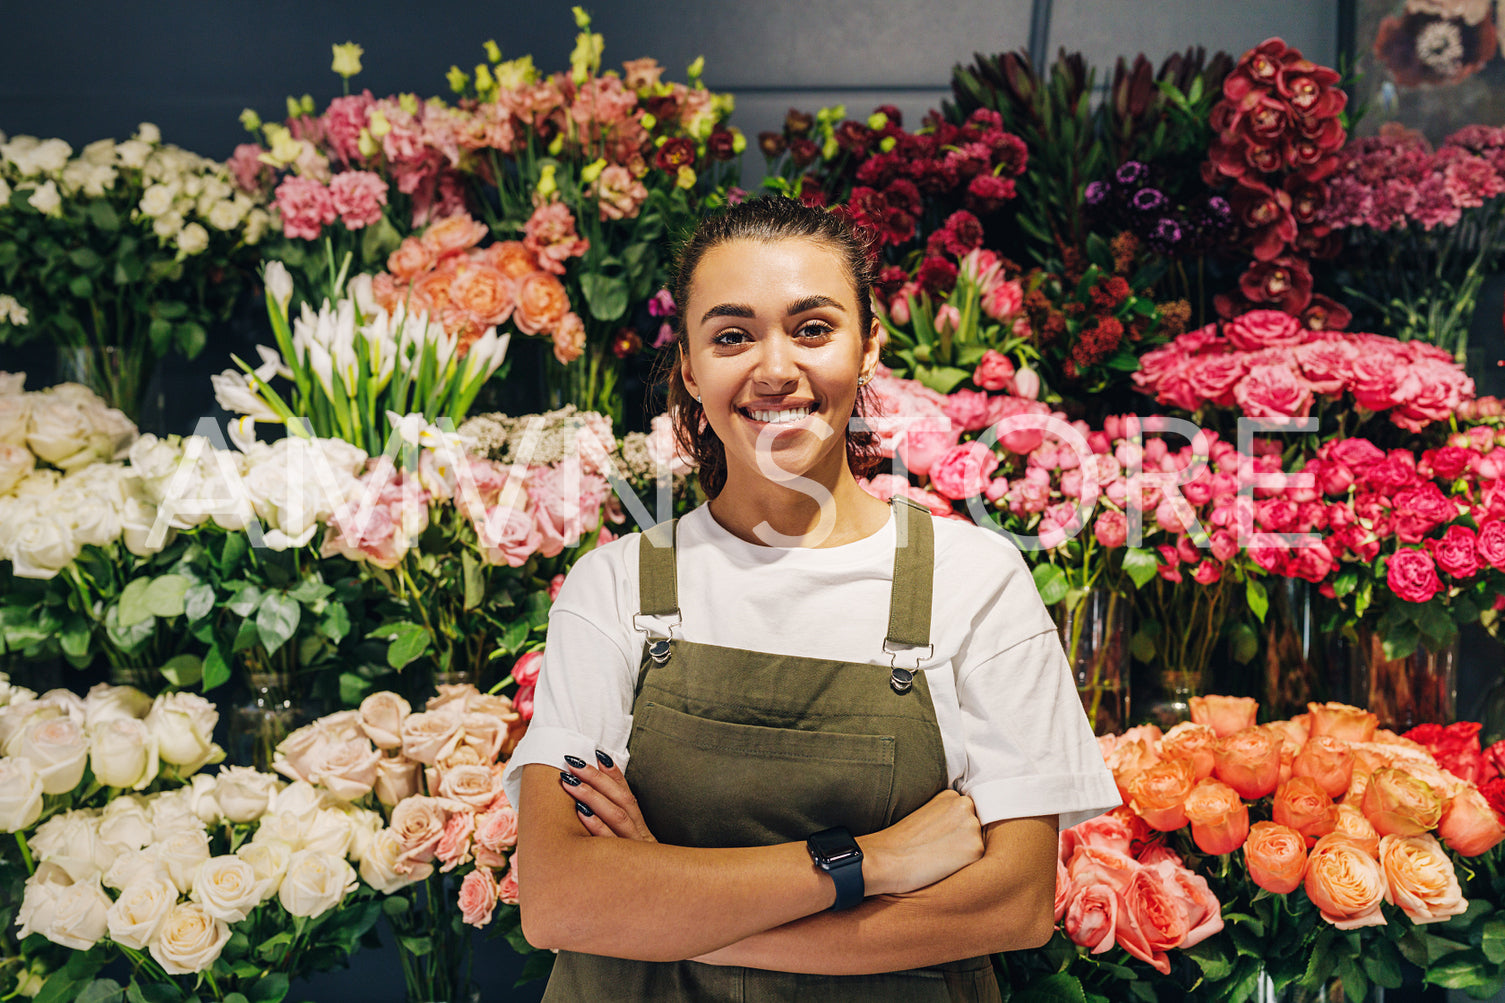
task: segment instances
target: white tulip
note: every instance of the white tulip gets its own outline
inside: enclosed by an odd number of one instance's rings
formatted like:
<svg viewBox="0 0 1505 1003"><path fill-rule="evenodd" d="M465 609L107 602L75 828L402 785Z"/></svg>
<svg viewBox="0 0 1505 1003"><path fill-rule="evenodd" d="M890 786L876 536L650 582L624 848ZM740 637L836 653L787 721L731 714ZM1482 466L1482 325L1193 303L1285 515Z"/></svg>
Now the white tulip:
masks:
<svg viewBox="0 0 1505 1003"><path fill-rule="evenodd" d="M267 263L263 271L263 278L268 293L284 318L287 316L289 306L294 290L292 277L282 262L274 260Z"/></svg>
<svg viewBox="0 0 1505 1003"><path fill-rule="evenodd" d="M275 411L253 391L246 375L236 370L226 370L210 377L216 403L221 407L233 413L251 415L255 420L281 424L281 420Z"/></svg>

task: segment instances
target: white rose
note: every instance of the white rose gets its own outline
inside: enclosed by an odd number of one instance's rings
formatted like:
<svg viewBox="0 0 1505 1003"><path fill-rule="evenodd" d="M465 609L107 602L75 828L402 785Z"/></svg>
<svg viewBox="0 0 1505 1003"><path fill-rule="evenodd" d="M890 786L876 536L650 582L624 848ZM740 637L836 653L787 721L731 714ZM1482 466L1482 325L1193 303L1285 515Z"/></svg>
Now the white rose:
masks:
<svg viewBox="0 0 1505 1003"><path fill-rule="evenodd" d="M191 890L194 876L200 864L210 858L210 849L207 835L202 830L186 829L173 834L156 846L157 860L175 886L184 894Z"/></svg>
<svg viewBox="0 0 1505 1003"><path fill-rule="evenodd" d="M294 851L289 844L275 840L246 843L236 850L236 855L249 864L253 868L258 880L264 882L267 896L275 894Z"/></svg>
<svg viewBox="0 0 1505 1003"><path fill-rule="evenodd" d="M375 834L383 829L385 825L383 817L378 813L367 809L352 807L344 812L351 822L351 836L347 857L353 862L358 864L369 850Z"/></svg>
<svg viewBox="0 0 1505 1003"><path fill-rule="evenodd" d="M113 166L116 161L115 144L112 139L100 139L85 146L80 155L82 160L92 165L99 166Z"/></svg>
<svg viewBox="0 0 1505 1003"><path fill-rule="evenodd" d="M29 427L32 398L29 394L14 393L0 395L0 443L25 447Z"/></svg>
<svg viewBox="0 0 1505 1003"><path fill-rule="evenodd" d="M138 204L140 212L149 217L156 218L171 210L177 194L176 186L161 183L149 186L144 192Z"/></svg>
<svg viewBox="0 0 1505 1003"><path fill-rule="evenodd" d="M98 493L68 484L65 477L65 487L53 496L52 507L69 529L75 545L81 548L88 545L106 547L120 537L120 518L117 508Z"/></svg>
<svg viewBox="0 0 1505 1003"><path fill-rule="evenodd" d="M157 939L150 944L149 952L169 975L190 974L208 969L219 956L230 937L230 927L222 920L209 916L199 905L192 903L180 903L172 908L160 929Z"/></svg>
<svg viewBox="0 0 1505 1003"><path fill-rule="evenodd" d="M344 812L334 808L323 808L316 813L304 833L300 848L320 851L343 857L347 855L353 835L351 819Z"/></svg>
<svg viewBox="0 0 1505 1003"><path fill-rule="evenodd" d="M85 881L106 871L114 862L117 851L100 839L97 816L86 810L72 810L48 819L39 826L28 842L36 858L54 864L68 874L73 881Z"/></svg>
<svg viewBox="0 0 1505 1003"><path fill-rule="evenodd" d="M34 208L41 213L49 215L61 214L61 195L55 181L49 180L35 188L27 201Z"/></svg>
<svg viewBox="0 0 1505 1003"><path fill-rule="evenodd" d="M426 879L432 874L433 868L431 863L403 863L400 859L403 849L401 841L393 830L384 827L375 834L360 863L359 873L362 880L383 895L389 895L407 886Z"/></svg>
<svg viewBox="0 0 1505 1003"><path fill-rule="evenodd" d="M12 563L15 576L36 579L51 579L63 568L72 563L78 556L80 548L62 519L40 514L34 516L18 527L8 546L6 555Z"/></svg>
<svg viewBox="0 0 1505 1003"><path fill-rule="evenodd" d="M217 824L223 820L224 816L217 799L217 777L200 773L194 775L187 786L182 790L182 794L187 800L192 813L207 826Z"/></svg>
<svg viewBox="0 0 1505 1003"><path fill-rule="evenodd" d="M40 459L56 465L86 449L93 429L87 414L78 403L61 394L54 392L37 395L32 404L27 445Z"/></svg>
<svg viewBox="0 0 1505 1003"><path fill-rule="evenodd" d="M207 250L209 243L209 236L207 230L200 224L196 222L188 222L177 235L176 242L179 251L186 255L195 255Z"/></svg>
<svg viewBox="0 0 1505 1003"><path fill-rule="evenodd" d="M280 789L271 800L268 810L279 813L289 813L304 819L311 819L314 813L321 808L332 806L334 803L327 793L305 781L295 781Z"/></svg>
<svg viewBox="0 0 1505 1003"><path fill-rule="evenodd" d="M29 498L39 500L44 499L56 490L61 481L61 475L57 470L43 469L39 468L17 485L14 491L14 497L24 499Z"/></svg>
<svg viewBox="0 0 1505 1003"><path fill-rule="evenodd" d="M4 321L18 327L29 325L29 310L18 302L14 297L7 294L0 294L0 321ZM12 374L0 372L0 394L20 395L24 383L25 373ZM9 199L9 189L0 190L0 205Z"/></svg>
<svg viewBox="0 0 1505 1003"><path fill-rule="evenodd" d="M190 797L191 791L185 787L171 791L164 791L149 797L147 807L153 831L153 840L160 841L185 830L203 830L206 824L194 813Z"/></svg>
<svg viewBox="0 0 1505 1003"><path fill-rule="evenodd" d="M102 889L97 875L86 881L78 882L62 890L57 897L50 925L40 931L49 940L62 946L81 951L88 950L104 937L107 931L107 914L113 902Z"/></svg>
<svg viewBox="0 0 1505 1003"><path fill-rule="evenodd" d="M7 706L0 710L0 751L12 756L11 748L12 741L17 739L21 732L35 720L54 718L64 716L57 706L42 703L33 694L32 699L12 702Z"/></svg>
<svg viewBox="0 0 1505 1003"><path fill-rule="evenodd" d="M115 152L121 166L132 169L140 169L145 165L147 158L151 152L151 144L133 139L116 145Z"/></svg>
<svg viewBox="0 0 1505 1003"><path fill-rule="evenodd" d="M0 441L0 495L7 494L35 469L35 457L28 449L19 445L14 445Z"/></svg>
<svg viewBox="0 0 1505 1003"><path fill-rule="evenodd" d="M311 917L317 916L340 904L346 894L354 890L357 880L355 869L341 856L315 850L303 849L292 854L278 891L278 898L285 909L294 916Z"/></svg>
<svg viewBox="0 0 1505 1003"><path fill-rule="evenodd" d="M31 761L38 771L45 794L61 794L72 791L80 782L88 755L88 745L81 726L68 717L32 720L18 735L13 737L6 750L8 755L19 755Z"/></svg>
<svg viewBox="0 0 1505 1003"><path fill-rule="evenodd" d="M309 779L325 788L335 797L345 801L354 801L370 794L375 783L377 765L382 756L367 739L362 738L341 742L329 742L323 745L312 765L313 775Z"/></svg>
<svg viewBox="0 0 1505 1003"><path fill-rule="evenodd" d="M142 790L155 779L159 766L156 740L144 722L134 718L119 718L97 722L89 728L90 764L98 781L109 787Z"/></svg>
<svg viewBox="0 0 1505 1003"><path fill-rule="evenodd" d="M269 842L281 842L295 848L302 848L304 837L305 827L311 816L304 816L289 812L270 811L261 817L257 830L252 836L252 843Z"/></svg>
<svg viewBox="0 0 1505 1003"><path fill-rule="evenodd" d="M139 124L135 138L145 143L154 145L161 142L161 136L159 128L154 123L143 122Z"/></svg>
<svg viewBox="0 0 1505 1003"><path fill-rule="evenodd" d="M153 540L153 532L158 516L158 508L150 503L133 497L127 500L120 513L121 527L121 541L129 552L138 557L149 557L160 552L175 539L177 530L168 527L159 540Z"/></svg>
<svg viewBox="0 0 1505 1003"><path fill-rule="evenodd" d="M207 214L207 219L210 225L221 231L230 231L237 227L243 218L248 207L241 203L239 199L219 201L215 203Z"/></svg>
<svg viewBox="0 0 1505 1003"><path fill-rule="evenodd" d="M38 170L44 173L52 174L61 171L67 164L72 155L72 148L63 140L54 138L45 140L36 146L32 153L33 162Z"/></svg>
<svg viewBox="0 0 1505 1003"><path fill-rule="evenodd" d="M232 855L210 857L200 865L194 879L191 899L201 905L207 914L230 923L240 922L266 898L264 882L259 881L252 865L239 857Z"/></svg>
<svg viewBox="0 0 1505 1003"><path fill-rule="evenodd" d="M56 913L58 900L64 890L74 882L60 868L44 863L25 882L23 898L17 913L16 924L19 928L16 935L18 940L23 939L33 933L40 933L50 928Z"/></svg>
<svg viewBox="0 0 1505 1003"><path fill-rule="evenodd" d="M108 933L112 941L125 947L137 950L145 949L157 936L171 910L178 900L178 890L161 875L151 874L142 876L128 884L108 910L106 917Z"/></svg>
<svg viewBox="0 0 1505 1003"><path fill-rule="evenodd" d="M3 176L0 176L0 206L9 203L13 190L10 185Z"/></svg>
<svg viewBox="0 0 1505 1003"><path fill-rule="evenodd" d="M173 887L174 899L177 895L176 889L167 877L166 872L159 864L154 850L123 850L103 875L102 882L107 887L122 890L142 880L159 880Z"/></svg>
<svg viewBox="0 0 1505 1003"><path fill-rule="evenodd" d="M266 812L271 798L279 788L280 782L277 777L246 766L222 767L217 777L218 783L216 796L225 818L232 822L243 823L254 821L262 817Z"/></svg>
<svg viewBox="0 0 1505 1003"><path fill-rule="evenodd" d="M31 827L40 816L43 803L43 789L40 775L30 760L20 757L0 757L0 831L15 832Z"/></svg>
<svg viewBox="0 0 1505 1003"><path fill-rule="evenodd" d="M145 721L157 737L160 757L163 761L180 767L180 774L190 774L223 757L223 752L211 741L219 715L214 705L200 695L184 692L159 694Z"/></svg>
<svg viewBox="0 0 1505 1003"><path fill-rule="evenodd" d="M85 724L86 718L83 699L73 692L62 688L56 688L47 691L35 699L39 709L53 708L58 711L57 716L63 716L81 725Z"/></svg>
<svg viewBox="0 0 1505 1003"><path fill-rule="evenodd" d="M182 230L184 222L182 215L176 211L170 211L159 216L154 220L152 228L157 237L164 242L173 238Z"/></svg>
<svg viewBox="0 0 1505 1003"><path fill-rule="evenodd" d="M18 396L24 393L25 380L27 375L24 371L18 372L12 372L0 371L0 396ZM22 309L12 297L9 306L10 310ZM5 297L0 297L1 301Z"/></svg>
<svg viewBox="0 0 1505 1003"><path fill-rule="evenodd" d="M37 695L34 691L22 686L13 683L6 674L0 672L0 708L9 708L37 700ZM0 737L0 746L4 745L4 740Z"/></svg>
<svg viewBox="0 0 1505 1003"><path fill-rule="evenodd" d="M121 853L140 850L151 844L153 837L151 821L146 809L144 799L139 796L122 795L109 799L99 818L99 828L100 838Z"/></svg>
<svg viewBox="0 0 1505 1003"><path fill-rule="evenodd" d="M101 683L92 686L83 702L84 722L88 727L107 720L144 718L152 706L152 698L133 686L120 686Z"/></svg>

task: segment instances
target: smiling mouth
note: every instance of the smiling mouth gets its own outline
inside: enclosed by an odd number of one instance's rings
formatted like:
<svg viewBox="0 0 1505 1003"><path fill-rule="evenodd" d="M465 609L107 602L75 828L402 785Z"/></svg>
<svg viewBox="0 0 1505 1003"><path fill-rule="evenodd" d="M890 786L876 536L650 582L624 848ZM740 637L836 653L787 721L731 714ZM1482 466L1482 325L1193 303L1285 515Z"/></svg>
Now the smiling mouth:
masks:
<svg viewBox="0 0 1505 1003"><path fill-rule="evenodd" d="M798 422L809 416L818 408L814 404L795 408L772 409L760 408L737 408L743 416L757 422L768 424L790 424Z"/></svg>

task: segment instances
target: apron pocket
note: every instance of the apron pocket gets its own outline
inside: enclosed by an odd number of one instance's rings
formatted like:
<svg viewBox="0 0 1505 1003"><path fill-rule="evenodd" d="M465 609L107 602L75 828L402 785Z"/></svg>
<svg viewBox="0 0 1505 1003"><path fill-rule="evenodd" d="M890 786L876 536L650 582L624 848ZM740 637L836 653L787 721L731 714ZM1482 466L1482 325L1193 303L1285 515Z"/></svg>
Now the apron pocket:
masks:
<svg viewBox="0 0 1505 1003"><path fill-rule="evenodd" d="M816 831L840 824L859 836L885 827L893 792L895 739L891 736L808 731L733 723L690 715L648 700L638 706L629 742L629 779L651 832L664 843L709 847L764 845L803 840Z"/></svg>

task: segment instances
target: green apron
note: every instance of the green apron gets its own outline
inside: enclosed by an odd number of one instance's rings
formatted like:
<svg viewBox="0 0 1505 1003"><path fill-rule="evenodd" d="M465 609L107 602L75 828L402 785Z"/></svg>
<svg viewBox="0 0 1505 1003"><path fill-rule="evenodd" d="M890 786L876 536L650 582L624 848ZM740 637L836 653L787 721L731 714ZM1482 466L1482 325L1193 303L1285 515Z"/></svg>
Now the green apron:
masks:
<svg viewBox="0 0 1505 1003"><path fill-rule="evenodd" d="M663 843L699 847L736 847L802 841L816 831L841 824L859 836L885 828L925 804L949 784L943 748L926 677L916 669L910 688L892 684L890 666L758 652L684 641L649 639L644 648L629 740L629 779L650 831ZM682 961L662 964L560 951L544 1001L814 1001L818 1003L951 1003L1000 1000L989 956L894 973L853 976L810 975ZM886 650L929 648L934 531L928 512L904 499L895 499L898 535ZM639 542L641 615L678 618L673 522L646 531ZM895 666L913 668L914 652L897 654Z"/></svg>

